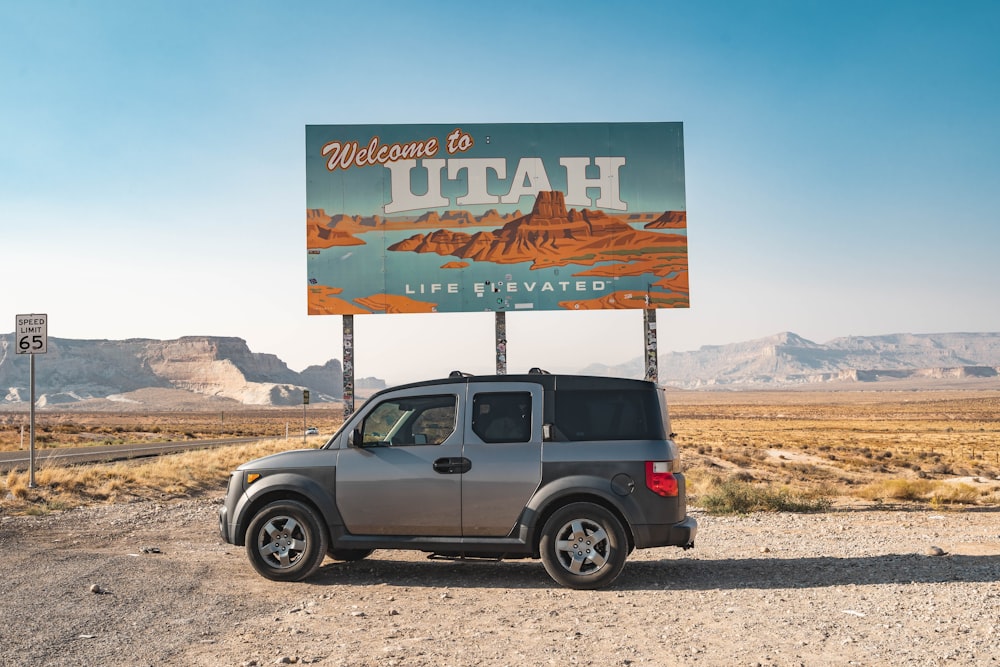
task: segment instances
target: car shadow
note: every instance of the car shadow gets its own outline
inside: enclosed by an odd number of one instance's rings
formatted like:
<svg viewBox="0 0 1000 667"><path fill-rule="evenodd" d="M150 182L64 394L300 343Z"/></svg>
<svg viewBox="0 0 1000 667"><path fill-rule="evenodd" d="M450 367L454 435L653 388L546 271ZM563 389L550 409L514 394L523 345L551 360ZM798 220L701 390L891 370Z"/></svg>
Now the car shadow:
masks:
<svg viewBox="0 0 1000 667"><path fill-rule="evenodd" d="M327 561L307 582L320 585L353 585L366 586L380 584L407 587L448 588L508 588L517 589L546 588L556 585L548 576L539 560L521 560L500 561L485 559L442 559L429 557L418 560L393 560L395 551L377 551L363 561L349 562Z"/></svg>
<svg viewBox="0 0 1000 667"><path fill-rule="evenodd" d="M713 559L667 559L652 561L629 561L610 590L712 590L816 588L850 585L913 584L958 582L987 583L1000 581L1000 556L958 555L928 556L917 554L890 554L864 557L833 557ZM307 581L317 585L348 585L367 586L380 584L407 587L448 588L493 588L526 589L557 587L538 560L489 561L481 560L392 560L393 552L382 551L365 560L351 563L329 561Z"/></svg>
<svg viewBox="0 0 1000 667"><path fill-rule="evenodd" d="M642 589L668 586L673 589L695 590L817 588L850 585L916 584L956 582L983 583L1000 581L1000 556L964 555L929 556L918 554L889 554L863 557L832 557L828 556L789 558L768 557L735 559L690 559L630 562L616 584L624 589Z"/></svg>

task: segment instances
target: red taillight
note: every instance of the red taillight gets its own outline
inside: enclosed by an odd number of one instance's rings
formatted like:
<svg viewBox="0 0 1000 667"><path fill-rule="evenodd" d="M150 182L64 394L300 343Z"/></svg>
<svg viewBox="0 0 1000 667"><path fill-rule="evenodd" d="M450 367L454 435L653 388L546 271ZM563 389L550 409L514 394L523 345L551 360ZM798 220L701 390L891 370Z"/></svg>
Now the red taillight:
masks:
<svg viewBox="0 0 1000 667"><path fill-rule="evenodd" d="M646 486L656 494L666 497L677 497L679 494L678 483L677 479L671 471L671 462L667 461L646 461Z"/></svg>

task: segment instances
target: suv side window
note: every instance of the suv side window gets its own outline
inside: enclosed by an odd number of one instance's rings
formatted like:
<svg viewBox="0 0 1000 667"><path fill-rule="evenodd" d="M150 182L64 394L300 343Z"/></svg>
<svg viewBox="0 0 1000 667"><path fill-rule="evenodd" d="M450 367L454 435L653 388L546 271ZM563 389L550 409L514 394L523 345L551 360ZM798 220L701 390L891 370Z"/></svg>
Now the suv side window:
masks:
<svg viewBox="0 0 1000 667"><path fill-rule="evenodd" d="M530 441L532 407L531 394L527 392L498 392L494 393L478 393L473 398L473 431L485 442L490 443L505 442L510 443Z"/></svg>
<svg viewBox="0 0 1000 667"><path fill-rule="evenodd" d="M629 440L660 439L664 438L660 424L657 397L655 393L644 391L566 390L555 393L555 425L559 439L573 441Z"/></svg>
<svg viewBox="0 0 1000 667"><path fill-rule="evenodd" d="M456 406L457 400L455 394L419 396L390 399L379 404L365 417L362 428L362 440L363 446L391 445L396 446L419 445L441 445L455 429L457 411Z"/></svg>

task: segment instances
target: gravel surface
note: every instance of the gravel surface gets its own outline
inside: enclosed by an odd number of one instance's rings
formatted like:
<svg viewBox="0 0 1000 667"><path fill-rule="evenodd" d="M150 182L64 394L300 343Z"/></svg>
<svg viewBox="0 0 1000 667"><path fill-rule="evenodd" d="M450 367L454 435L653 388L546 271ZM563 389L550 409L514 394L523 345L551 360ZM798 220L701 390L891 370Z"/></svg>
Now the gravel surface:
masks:
<svg viewBox="0 0 1000 667"><path fill-rule="evenodd" d="M296 585L270 582L253 573L242 549L223 544L217 533L217 498L160 503L144 502L82 509L38 517L0 518L4 605L0 609L0 665L234 665L313 664L342 666L595 665L1000 665L1000 514L996 509L949 512L925 510L843 509L815 515L761 514L744 517L713 517L697 513L701 530L695 550L657 549L634 552L614 587L594 593L557 588L537 561L483 562L430 561L421 553L379 551L356 564L327 561L316 577Z"/></svg>

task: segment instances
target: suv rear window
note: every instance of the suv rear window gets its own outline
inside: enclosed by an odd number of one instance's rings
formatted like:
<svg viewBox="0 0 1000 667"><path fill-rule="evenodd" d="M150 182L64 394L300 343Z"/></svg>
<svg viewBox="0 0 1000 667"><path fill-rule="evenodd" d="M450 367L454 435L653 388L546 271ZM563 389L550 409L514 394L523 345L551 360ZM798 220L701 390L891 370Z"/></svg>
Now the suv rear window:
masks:
<svg viewBox="0 0 1000 667"><path fill-rule="evenodd" d="M473 430L484 442L491 443L505 442L509 443L528 442L530 438L531 416L531 394L527 392L498 392L496 393L477 393L473 400Z"/></svg>
<svg viewBox="0 0 1000 667"><path fill-rule="evenodd" d="M573 441L632 440L661 439L665 438L659 417L659 406L655 392L648 391L561 390L555 393L555 434L557 439Z"/></svg>

